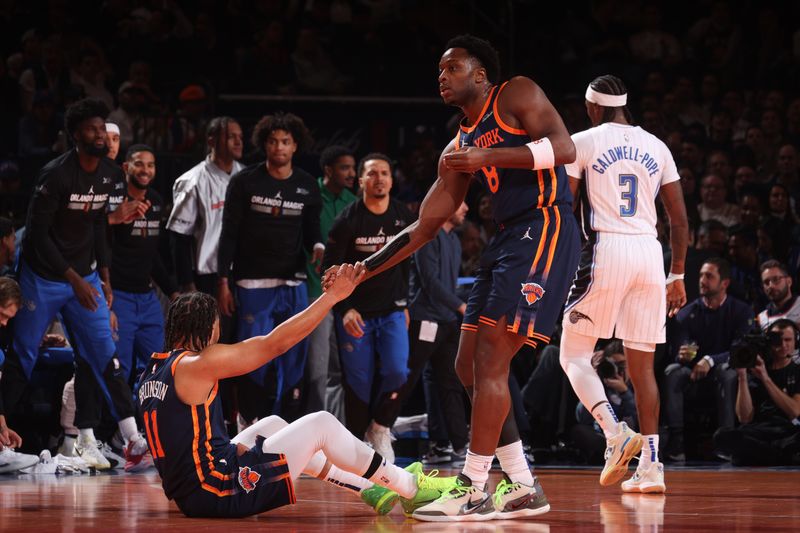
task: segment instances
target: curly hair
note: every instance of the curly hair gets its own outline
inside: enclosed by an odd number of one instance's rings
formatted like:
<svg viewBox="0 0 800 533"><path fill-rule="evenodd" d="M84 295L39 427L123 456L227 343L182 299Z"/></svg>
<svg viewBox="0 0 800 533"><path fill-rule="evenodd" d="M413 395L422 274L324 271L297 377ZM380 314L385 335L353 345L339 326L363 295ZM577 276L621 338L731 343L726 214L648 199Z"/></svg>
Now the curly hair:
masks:
<svg viewBox="0 0 800 533"><path fill-rule="evenodd" d="M455 48L462 48L466 50L468 55L478 60L481 65L486 71L487 80L492 84L496 84L499 80L500 74L500 62L497 50L488 41L472 35L467 34L463 34L450 39L446 45L446 49Z"/></svg>
<svg viewBox="0 0 800 533"><path fill-rule="evenodd" d="M67 108L64 119L65 121L65 128L69 136L73 135L83 121L93 118L98 117L105 121L108 116L110 111L104 102L95 98L85 98L76 102Z"/></svg>
<svg viewBox="0 0 800 533"><path fill-rule="evenodd" d="M228 129L230 124L239 124L237 120L228 116L219 116L213 118L209 123L206 130L206 139L211 140L213 139L213 149L216 151L220 151L227 141ZM212 147L208 145L207 149L209 153Z"/></svg>
<svg viewBox="0 0 800 533"><path fill-rule="evenodd" d="M612 95L622 95L627 94L627 88L621 79L612 75L604 75L596 78L589 84L593 90L603 94ZM613 119L616 112L616 108L604 107L601 123L609 122ZM633 124L633 116L626 104L622 107L625 118L629 123Z"/></svg>
<svg viewBox="0 0 800 533"><path fill-rule="evenodd" d="M283 112L278 112L272 115L265 115L256 125L253 131L251 140L254 146L263 152L267 139L272 132L279 130L287 131L291 134L298 147L298 152L302 152L311 146L312 140L311 135L303 120L299 117L291 113Z"/></svg>
<svg viewBox="0 0 800 533"><path fill-rule="evenodd" d="M178 297L169 307L165 327L165 352L181 347L194 350L201 350L209 346L215 322L218 318L217 302L212 296L199 292L192 292Z"/></svg>

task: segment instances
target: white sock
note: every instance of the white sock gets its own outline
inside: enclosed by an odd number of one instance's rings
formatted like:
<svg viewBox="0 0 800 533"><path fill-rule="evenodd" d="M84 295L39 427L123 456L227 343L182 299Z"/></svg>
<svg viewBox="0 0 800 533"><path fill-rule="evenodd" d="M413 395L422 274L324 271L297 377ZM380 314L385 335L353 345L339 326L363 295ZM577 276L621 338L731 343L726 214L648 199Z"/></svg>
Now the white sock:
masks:
<svg viewBox="0 0 800 533"><path fill-rule="evenodd" d="M607 399L603 385L591 362L597 338L580 334L565 328L562 334L559 357L561 365L568 377L572 387L581 402L597 421L607 438L615 435L618 431L618 421Z"/></svg>
<svg viewBox="0 0 800 533"><path fill-rule="evenodd" d="M62 447L65 453L63 455L70 457L74 456L74 447L78 436L69 435L65 435L63 442Z"/></svg>
<svg viewBox="0 0 800 533"><path fill-rule="evenodd" d="M599 404L595 405L591 413L594 418L603 431L604 435L607 439L615 435L619 432L619 421L613 408L608 401L604 401Z"/></svg>
<svg viewBox="0 0 800 533"><path fill-rule="evenodd" d="M493 460L493 456L484 456L473 453L471 450L468 450L465 461L465 464L462 473L468 477L471 481L473 486L481 490L485 490L486 484L488 480L488 474Z"/></svg>
<svg viewBox="0 0 800 533"><path fill-rule="evenodd" d="M342 488L358 493L367 488L373 487L373 482L357 475L343 470L330 463L321 450L314 455L306 466L303 471L307 475L312 476Z"/></svg>
<svg viewBox="0 0 800 533"><path fill-rule="evenodd" d="M83 429L79 429L79 441L96 440L94 435L93 428L87 428Z"/></svg>
<svg viewBox="0 0 800 533"><path fill-rule="evenodd" d="M387 461L375 451L375 457L380 459L380 464L372 475L368 479L372 482L391 489L398 493L402 498L412 498L416 495L418 486L415 476L403 469Z"/></svg>
<svg viewBox="0 0 800 533"><path fill-rule="evenodd" d="M340 469L334 465L330 465L330 469L321 479L334 485L360 494L362 490L372 487L374 484L373 482L356 475ZM416 493L416 485L414 485L412 494Z"/></svg>
<svg viewBox="0 0 800 533"><path fill-rule="evenodd" d="M513 443L497 448L495 452L503 471L513 483L521 483L527 486L533 486L533 476L524 453L521 440Z"/></svg>
<svg viewBox="0 0 800 533"><path fill-rule="evenodd" d="M118 426L125 442L127 444L132 441L140 439L141 437L138 432L135 419L134 417L128 417L123 419L118 422Z"/></svg>
<svg viewBox="0 0 800 533"><path fill-rule="evenodd" d="M639 461L642 468L647 468L652 462L658 462L659 434L655 434L653 435L643 435L645 442L641 452Z"/></svg>

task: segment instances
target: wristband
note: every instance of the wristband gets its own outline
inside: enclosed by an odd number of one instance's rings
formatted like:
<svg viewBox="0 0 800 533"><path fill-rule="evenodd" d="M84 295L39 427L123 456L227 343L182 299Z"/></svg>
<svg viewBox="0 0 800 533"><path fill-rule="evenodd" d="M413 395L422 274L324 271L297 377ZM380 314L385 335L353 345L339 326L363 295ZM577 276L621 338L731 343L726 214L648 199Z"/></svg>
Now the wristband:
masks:
<svg viewBox="0 0 800 533"><path fill-rule="evenodd" d="M666 283L664 284L668 285L677 280L684 280L684 274L677 274L670 272L667 278L666 279Z"/></svg>
<svg viewBox="0 0 800 533"><path fill-rule="evenodd" d="M552 168L555 163L555 158L552 145L550 141L546 136L542 138L526 144L526 145L533 155L534 161L533 170Z"/></svg>

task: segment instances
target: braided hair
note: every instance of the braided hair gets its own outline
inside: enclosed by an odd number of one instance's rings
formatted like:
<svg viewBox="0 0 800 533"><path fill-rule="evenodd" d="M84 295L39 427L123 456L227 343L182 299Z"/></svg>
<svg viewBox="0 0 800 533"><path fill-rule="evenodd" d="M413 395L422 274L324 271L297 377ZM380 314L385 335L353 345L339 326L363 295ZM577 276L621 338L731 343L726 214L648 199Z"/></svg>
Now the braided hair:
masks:
<svg viewBox="0 0 800 533"><path fill-rule="evenodd" d="M590 83L590 87L595 91L603 94L614 95L623 95L627 93L627 88L620 78L612 75L604 75L596 78ZM609 122L613 120L617 108L604 106L601 123ZM625 104L622 108L626 121L630 124L634 123L632 114Z"/></svg>
<svg viewBox="0 0 800 533"><path fill-rule="evenodd" d="M165 326L165 351L170 351L179 347L198 351L207 347L210 342L215 322L218 318L217 302L212 296L199 292L193 292L180 296L170 305Z"/></svg>
<svg viewBox="0 0 800 533"><path fill-rule="evenodd" d="M209 154L212 149L217 152L220 152L227 142L228 130L230 124L233 123L238 124L238 121L228 116L219 116L212 119L207 126L206 134L206 138L210 140L213 139L213 146L207 146L207 150Z"/></svg>

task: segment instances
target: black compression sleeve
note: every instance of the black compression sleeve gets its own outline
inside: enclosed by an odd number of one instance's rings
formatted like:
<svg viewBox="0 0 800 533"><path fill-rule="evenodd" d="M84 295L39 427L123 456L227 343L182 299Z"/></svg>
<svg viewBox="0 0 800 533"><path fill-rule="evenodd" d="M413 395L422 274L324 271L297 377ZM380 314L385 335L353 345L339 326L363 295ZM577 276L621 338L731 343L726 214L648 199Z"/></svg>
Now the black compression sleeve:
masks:
<svg viewBox="0 0 800 533"><path fill-rule="evenodd" d="M372 271L378 268L382 265L403 248L410 242L410 235L407 233L401 233L388 244L380 250L365 260L364 263L368 271Z"/></svg>

